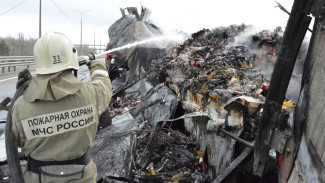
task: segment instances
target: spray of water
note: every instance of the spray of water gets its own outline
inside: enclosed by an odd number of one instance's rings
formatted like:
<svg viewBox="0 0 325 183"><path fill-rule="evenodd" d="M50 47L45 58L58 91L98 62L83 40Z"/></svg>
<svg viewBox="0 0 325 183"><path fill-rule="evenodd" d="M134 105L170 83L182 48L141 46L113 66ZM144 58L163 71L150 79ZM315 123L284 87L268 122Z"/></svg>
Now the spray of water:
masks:
<svg viewBox="0 0 325 183"><path fill-rule="evenodd" d="M184 36L179 34L175 34L171 35L159 36L147 39L141 41L133 42L135 43L130 43L120 47L115 48L99 54L95 55L96 58L103 55L121 50L126 49L140 45L153 42L169 41L180 42L184 40Z"/></svg>

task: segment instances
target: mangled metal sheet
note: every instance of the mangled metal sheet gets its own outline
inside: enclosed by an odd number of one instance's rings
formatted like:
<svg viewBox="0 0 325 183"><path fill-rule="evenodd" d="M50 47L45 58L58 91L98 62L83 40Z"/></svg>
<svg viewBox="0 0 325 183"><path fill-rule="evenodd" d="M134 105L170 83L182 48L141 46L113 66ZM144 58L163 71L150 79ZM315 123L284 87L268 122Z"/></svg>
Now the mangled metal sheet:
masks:
<svg viewBox="0 0 325 183"><path fill-rule="evenodd" d="M200 151L204 152L208 157L209 163L208 161L209 167L209 174L212 180L214 179L227 168L233 159L234 147L236 141L229 138L220 136L217 131L207 131L207 125L210 118L202 117L197 117L195 118L187 118L183 121L185 121L185 127L187 131L191 133L195 137L196 137L200 145ZM235 130L234 133L238 136L242 130Z"/></svg>
<svg viewBox="0 0 325 183"><path fill-rule="evenodd" d="M127 88L121 92L124 97L129 98L137 98L141 96L142 97L146 96L147 93L154 87L148 80L148 78L144 78L135 83L132 87Z"/></svg>
<svg viewBox="0 0 325 183"><path fill-rule="evenodd" d="M241 96L237 97L234 97L227 101L227 103L225 105L224 109L228 111L229 113L227 121L227 125L230 126L238 126L236 125L243 126L244 124L244 114L245 112L250 116L254 115L261 106L262 102L259 100L252 97L246 96Z"/></svg>
<svg viewBox="0 0 325 183"><path fill-rule="evenodd" d="M134 15L138 21L139 19L140 21L140 17L136 7L128 7L126 8L128 12L130 15Z"/></svg>
<svg viewBox="0 0 325 183"><path fill-rule="evenodd" d="M292 174L289 179L287 183L293 183L298 182L307 183L311 182L316 183L320 183L325 182L325 170L324 166L318 156L315 148L312 143L307 137L304 133L302 138L297 156L294 167L293 166Z"/></svg>
<svg viewBox="0 0 325 183"><path fill-rule="evenodd" d="M236 141L229 138L225 136L220 136L218 129L221 126L226 126L226 119L228 114L226 110L223 110L224 104L216 101L211 100L209 102L205 100L203 95L199 94L195 94L189 91L188 90L186 99L182 103L185 111L190 112L196 111L205 110L209 117L203 117L188 118L184 119L185 129L195 137L198 141L200 145L200 151L204 152L208 156L209 172L210 178L213 180L226 169L231 162L233 158L234 150ZM238 122L238 124L231 125L235 127L232 131L236 136L239 136L243 130Z"/></svg>
<svg viewBox="0 0 325 183"><path fill-rule="evenodd" d="M143 99L142 97L142 101L136 108L132 113L133 116L137 116L137 120L142 119L142 121L147 120L151 125L155 126L157 122L167 120L171 118L177 106L178 102L177 98L173 91L167 86L163 83L161 83L148 92L148 93Z"/></svg>
<svg viewBox="0 0 325 183"><path fill-rule="evenodd" d="M150 48L142 46L138 46L132 48L127 51L115 52L116 57L115 58L117 67L119 67L124 70L124 74L117 79L113 81L114 92L119 92L126 88L127 87L144 78L150 68L152 60L159 57L164 57L165 53L164 49L158 48Z"/></svg>
<svg viewBox="0 0 325 183"><path fill-rule="evenodd" d="M151 14L151 10L147 8L142 6L141 9L141 16L140 14L141 21L146 22L150 21L149 20L150 14Z"/></svg>
<svg viewBox="0 0 325 183"><path fill-rule="evenodd" d="M118 82L113 84L115 90L120 91L127 87L129 85L143 78L143 77L149 69L151 62L154 58L163 57L166 51L164 46L161 44L148 41L149 42L133 46L114 52L114 58L116 67L123 70L123 73L116 82ZM131 15L126 15L117 21L109 28L108 33L110 38L110 42L111 48L115 48L123 46L130 44L138 43L142 41L154 39L156 35L157 36L162 36L162 31L156 26L148 21L150 10L142 8L141 16L142 20L138 20L134 8L129 9Z"/></svg>
<svg viewBox="0 0 325 183"><path fill-rule="evenodd" d="M230 110L241 108L247 110L249 116L251 116L255 114L260 107L260 106L262 103L261 101L255 98L247 96L240 96L238 97L234 97L232 98L226 103L224 108L228 111L232 111Z"/></svg>
<svg viewBox="0 0 325 183"><path fill-rule="evenodd" d="M90 151L93 159L97 166L98 175L97 180L104 177L109 176L130 178L132 174L131 170L132 168L132 158L134 157L135 139L135 135L134 130L136 130L136 124L132 116L128 113L124 113L124 114L117 116L112 119L112 125L103 130L99 131L94 141Z"/></svg>
<svg viewBox="0 0 325 183"><path fill-rule="evenodd" d="M125 8L129 11L129 15L125 15L125 9L121 9L122 15L122 17L113 24L112 24L108 30L108 34L110 38L110 43L113 48L116 47L122 46L128 43L132 43L138 41L139 41L153 37L153 34L160 33L161 35L161 30L155 25L149 21L149 19L151 12L150 10L144 7L142 7L140 17L139 15L136 8L134 7Z"/></svg>
<svg viewBox="0 0 325 183"><path fill-rule="evenodd" d="M124 16L118 20L108 29L108 33L110 38L110 44L112 45L116 45L116 47L124 45L127 43L129 43L137 41L135 37L129 33L130 30L134 30L134 28L132 28L137 20L136 20L134 16L130 15L125 15L127 16ZM146 33L149 35L150 37L150 33Z"/></svg>

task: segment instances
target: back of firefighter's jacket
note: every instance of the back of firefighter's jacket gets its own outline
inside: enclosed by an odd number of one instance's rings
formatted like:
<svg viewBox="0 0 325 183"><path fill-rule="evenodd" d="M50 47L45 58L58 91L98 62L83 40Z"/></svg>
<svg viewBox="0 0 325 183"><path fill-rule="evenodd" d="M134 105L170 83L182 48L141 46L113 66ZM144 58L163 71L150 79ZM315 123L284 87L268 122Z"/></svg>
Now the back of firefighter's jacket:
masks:
<svg viewBox="0 0 325 183"><path fill-rule="evenodd" d="M61 161L72 160L80 157L88 151L96 134L100 114L102 114L108 107L110 99L112 95L111 87L111 83L108 77L105 73L106 69L104 64L96 64L91 71L92 81L84 83L72 79L66 80L71 77L68 73L58 75L51 78L42 77L38 78L34 78L30 86L26 91L15 103L12 111L13 121L13 131L18 140L18 143L25 155L39 161ZM73 174L73 168L77 172L82 172L69 178L62 179L62 183L74 179L76 180L70 182L93 182L97 175L96 164L92 160L85 166L66 167L64 166L52 166L42 167L42 171L55 175L60 175ZM28 95L39 97L43 95L42 90L38 95L31 92L41 90L44 83L51 86L45 88L44 96L44 100L36 100L30 103ZM36 173L30 172L26 172L26 182L38 182L39 177ZM61 178L42 175L41 178L48 181L61 182ZM69 86L80 87L76 92L76 88L69 89Z"/></svg>

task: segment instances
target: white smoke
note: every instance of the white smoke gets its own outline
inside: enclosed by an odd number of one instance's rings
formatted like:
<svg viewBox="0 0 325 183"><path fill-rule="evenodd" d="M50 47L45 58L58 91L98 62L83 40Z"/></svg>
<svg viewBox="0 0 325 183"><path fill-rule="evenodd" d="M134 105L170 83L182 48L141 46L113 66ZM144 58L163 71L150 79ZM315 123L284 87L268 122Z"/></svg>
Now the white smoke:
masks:
<svg viewBox="0 0 325 183"><path fill-rule="evenodd" d="M301 86L301 82L303 70L303 66L305 61L308 49L309 44L310 36L311 35L307 34L302 44L298 54L290 82L287 90L286 97L291 100L295 102L297 101L299 94L299 93ZM233 42L229 43L229 46L233 46L244 45L248 47L250 55L251 54L253 54L261 58L267 56L262 49L254 48L251 47L251 44L252 36L262 31L264 29L261 29L256 26L249 25L244 31L237 36L235 37ZM275 63L271 62L262 62L261 64L256 66L256 67L263 75L266 80L271 80L271 78L274 68ZM283 32L278 32L279 36L283 36ZM269 30L265 30L269 32L273 32ZM281 53L276 53L279 54Z"/></svg>
<svg viewBox="0 0 325 183"><path fill-rule="evenodd" d="M296 61L292 76L287 90L286 96L290 99L296 102L298 100L299 94L301 87L301 83L303 71L303 68L306 57L308 50L310 39L311 38L307 35L304 40L302 44L296 60Z"/></svg>
<svg viewBox="0 0 325 183"><path fill-rule="evenodd" d="M229 43L229 46L246 45L247 47L251 43L252 37L255 34L260 32L262 30L257 27L252 25L245 25L247 26L244 31L243 31L236 36L233 41L234 42Z"/></svg>

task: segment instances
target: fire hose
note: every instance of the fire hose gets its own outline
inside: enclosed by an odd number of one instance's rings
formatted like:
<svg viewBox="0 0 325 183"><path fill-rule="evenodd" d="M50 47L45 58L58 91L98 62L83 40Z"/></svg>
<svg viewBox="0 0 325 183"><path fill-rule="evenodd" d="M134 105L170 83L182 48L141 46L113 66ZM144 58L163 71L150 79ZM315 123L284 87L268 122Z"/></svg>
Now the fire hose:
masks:
<svg viewBox="0 0 325 183"><path fill-rule="evenodd" d="M27 87L28 87L31 80L31 76L30 72L27 70L24 72L28 72L23 76L20 76L19 74L18 78L17 89L15 94L11 102L8 112L5 130L5 141L6 147L7 159L10 175L10 182L15 183L19 182L20 183L24 183L24 177L21 169L19 156L18 151L17 139L13 133L12 128L12 118L11 111L13 106L15 102L23 93ZM18 86L19 81L23 81L20 86L19 84Z"/></svg>
<svg viewBox="0 0 325 183"><path fill-rule="evenodd" d="M96 55L92 53L88 54L85 56L81 56L78 58L79 64L79 66L86 65L90 66L89 65L89 63L93 60L94 60L99 57L108 53L111 53L112 51L113 50L109 50L103 53L97 54ZM108 74L110 74L110 73L113 69L115 63L113 63L110 61L107 66ZM75 76L77 76L76 74L75 72Z"/></svg>

